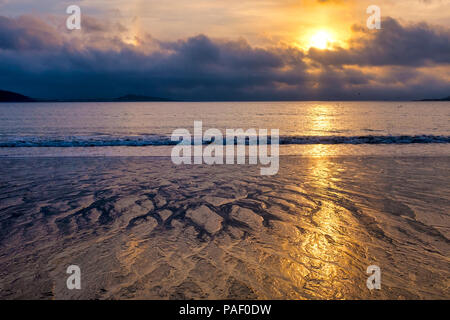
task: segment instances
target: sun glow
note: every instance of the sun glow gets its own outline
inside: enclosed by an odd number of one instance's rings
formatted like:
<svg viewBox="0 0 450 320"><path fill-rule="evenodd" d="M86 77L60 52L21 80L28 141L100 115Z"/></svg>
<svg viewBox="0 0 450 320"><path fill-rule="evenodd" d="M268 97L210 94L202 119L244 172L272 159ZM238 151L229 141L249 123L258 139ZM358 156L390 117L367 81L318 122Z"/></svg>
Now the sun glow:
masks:
<svg viewBox="0 0 450 320"><path fill-rule="evenodd" d="M309 47L312 47L323 50L329 48L330 46L334 41L333 36L328 32L323 30L319 30L321 31L318 31L312 35L309 41Z"/></svg>
<svg viewBox="0 0 450 320"><path fill-rule="evenodd" d="M138 38L135 35L134 37L130 36L128 38L128 36L123 39L123 42L129 45L136 46L140 45L139 44Z"/></svg>

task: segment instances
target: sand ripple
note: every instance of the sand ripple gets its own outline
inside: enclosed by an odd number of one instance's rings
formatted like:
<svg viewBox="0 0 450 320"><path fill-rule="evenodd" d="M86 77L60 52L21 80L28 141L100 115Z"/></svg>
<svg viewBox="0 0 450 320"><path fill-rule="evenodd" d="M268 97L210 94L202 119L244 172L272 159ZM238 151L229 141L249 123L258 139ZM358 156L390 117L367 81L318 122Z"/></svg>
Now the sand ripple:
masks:
<svg viewBox="0 0 450 320"><path fill-rule="evenodd" d="M18 298L64 299L75 298L127 299L138 298L165 299L266 299L449 298L450 205L448 181L449 163L447 158L414 159L370 158L282 158L280 172L276 177L260 177L258 168L246 166L173 166L169 159L131 158L1 159L0 198L0 298ZM366 267L372 264L380 265L382 272L382 291L370 292L366 287ZM67 265L80 265L82 273L82 291L68 291L65 286Z"/></svg>

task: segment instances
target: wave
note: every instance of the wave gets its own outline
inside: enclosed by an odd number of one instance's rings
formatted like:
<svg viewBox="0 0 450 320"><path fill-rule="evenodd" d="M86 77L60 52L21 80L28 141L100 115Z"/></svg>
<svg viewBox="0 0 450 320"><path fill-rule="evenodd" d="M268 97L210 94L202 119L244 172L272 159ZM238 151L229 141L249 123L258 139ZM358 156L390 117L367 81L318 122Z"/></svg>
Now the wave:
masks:
<svg viewBox="0 0 450 320"><path fill-rule="evenodd" d="M119 137L111 136L87 136L53 137L27 136L8 138L0 138L0 148L27 147L104 147L125 146L130 147L159 146L169 146L178 144L177 140L172 142L169 136L151 135ZM355 145L366 144L426 144L439 143L441 144L450 143L450 136L436 135L364 135L362 136L281 136L279 139L279 145L289 145L336 144L351 144ZM235 138L234 144L249 144L253 142L247 138L243 140ZM225 144L225 138L224 141L217 141L218 144ZM270 144L271 140L269 135L267 143ZM212 142L203 141L205 145Z"/></svg>
<svg viewBox="0 0 450 320"><path fill-rule="evenodd" d="M400 135L396 136L390 135L379 136L373 135L367 135L363 136L310 136L288 137L284 137L280 138L280 144L337 144L410 144L419 144L442 143L450 143L450 136L424 135Z"/></svg>

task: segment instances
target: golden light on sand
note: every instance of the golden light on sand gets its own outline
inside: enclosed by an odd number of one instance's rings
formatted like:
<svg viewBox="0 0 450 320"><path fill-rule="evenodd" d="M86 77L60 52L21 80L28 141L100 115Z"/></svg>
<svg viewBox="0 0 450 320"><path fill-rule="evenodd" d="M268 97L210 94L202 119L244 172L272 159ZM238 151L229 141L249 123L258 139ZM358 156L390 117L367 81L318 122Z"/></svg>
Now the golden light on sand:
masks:
<svg viewBox="0 0 450 320"><path fill-rule="evenodd" d="M332 34L329 32L325 30L319 30L312 35L309 41L309 45L310 49L312 47L323 50L329 48L331 44L335 41Z"/></svg>

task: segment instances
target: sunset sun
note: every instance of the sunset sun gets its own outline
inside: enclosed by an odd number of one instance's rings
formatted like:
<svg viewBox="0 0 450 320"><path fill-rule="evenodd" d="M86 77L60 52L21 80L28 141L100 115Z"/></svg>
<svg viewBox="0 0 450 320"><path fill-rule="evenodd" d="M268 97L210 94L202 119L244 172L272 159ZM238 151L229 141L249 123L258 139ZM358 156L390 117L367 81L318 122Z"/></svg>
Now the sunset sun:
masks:
<svg viewBox="0 0 450 320"><path fill-rule="evenodd" d="M334 42L333 36L328 32L323 30L317 32L312 35L309 41L309 47L311 47L323 50L328 48L331 43Z"/></svg>

